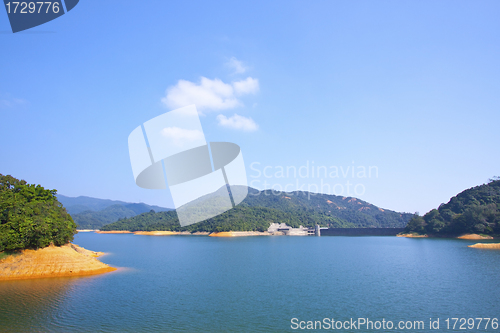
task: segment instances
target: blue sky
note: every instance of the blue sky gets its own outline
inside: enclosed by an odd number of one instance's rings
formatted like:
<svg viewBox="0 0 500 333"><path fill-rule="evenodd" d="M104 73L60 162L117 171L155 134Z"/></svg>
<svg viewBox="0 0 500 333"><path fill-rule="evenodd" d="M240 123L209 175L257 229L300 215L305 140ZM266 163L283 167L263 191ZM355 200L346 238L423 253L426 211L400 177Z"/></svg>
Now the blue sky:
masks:
<svg viewBox="0 0 500 333"><path fill-rule="evenodd" d="M6 12L0 13L0 115L2 120L0 172L57 190L61 194L72 196L83 195L172 207L168 191L140 189L135 185L128 155L127 138L131 131L144 122L193 99L201 112L201 122L207 141L227 141L237 143L242 148L249 184L260 189L266 187L313 190L327 183L336 194L347 194L347 181L352 185L350 194L386 209L425 213L464 189L486 182L492 176L499 175L500 67L500 2L491 1L221 1L215 4L201 1L103 1L99 2L82 0L72 11L53 21L23 32L11 34ZM312 166L328 168L328 176L312 177ZM307 166L309 177L294 176L292 170ZM370 167L373 173L364 177L357 172ZM278 172L289 167L288 177Z"/></svg>

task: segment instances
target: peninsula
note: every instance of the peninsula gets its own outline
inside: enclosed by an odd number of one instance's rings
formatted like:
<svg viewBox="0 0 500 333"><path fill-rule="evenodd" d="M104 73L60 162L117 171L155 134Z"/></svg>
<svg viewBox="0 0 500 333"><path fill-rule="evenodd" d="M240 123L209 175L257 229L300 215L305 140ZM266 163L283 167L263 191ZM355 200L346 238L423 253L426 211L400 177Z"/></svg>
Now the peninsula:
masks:
<svg viewBox="0 0 500 333"><path fill-rule="evenodd" d="M104 253L91 251L85 249L74 244L70 243L62 246L50 246L36 250L26 249L7 256L0 260L0 280L28 279L53 277L72 276L79 276L101 274L117 270L97 260L96 257L104 255Z"/></svg>
<svg viewBox="0 0 500 333"><path fill-rule="evenodd" d="M433 209L423 216L416 214L409 221L403 233L405 236L414 237L421 235L427 235L431 237L458 237L462 239L488 239L497 238L500 234L500 178L494 176L488 183L465 190L450 199L448 203L440 205L437 209Z"/></svg>
<svg viewBox="0 0 500 333"><path fill-rule="evenodd" d="M71 243L76 232L76 224L56 197L56 190L48 190L39 185L29 184L25 181L17 179L9 175L5 176L0 173L0 229L0 280L23 279L66 276L74 276L104 273L117 270L95 259L104 253L90 251Z"/></svg>

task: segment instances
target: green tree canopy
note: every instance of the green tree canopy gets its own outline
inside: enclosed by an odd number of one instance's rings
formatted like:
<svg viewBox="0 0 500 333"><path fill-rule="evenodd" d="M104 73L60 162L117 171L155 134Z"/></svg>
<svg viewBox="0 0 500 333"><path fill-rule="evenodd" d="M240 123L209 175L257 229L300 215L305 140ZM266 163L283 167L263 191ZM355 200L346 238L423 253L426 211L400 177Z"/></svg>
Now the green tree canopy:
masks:
<svg viewBox="0 0 500 333"><path fill-rule="evenodd" d="M29 184L23 180L19 180L9 175L5 176L0 173L0 251L30 248L44 248L52 243L58 246L63 245L72 240L76 230L76 224L56 197L56 190L48 190L39 185Z"/></svg>
<svg viewBox="0 0 500 333"><path fill-rule="evenodd" d="M438 209L433 209L421 217L416 214L409 222L406 227L405 232L416 232L421 234L444 235L454 235L468 233L476 233L492 235L500 235L500 179L494 176L488 183L468 189L451 198L448 203L440 205Z"/></svg>

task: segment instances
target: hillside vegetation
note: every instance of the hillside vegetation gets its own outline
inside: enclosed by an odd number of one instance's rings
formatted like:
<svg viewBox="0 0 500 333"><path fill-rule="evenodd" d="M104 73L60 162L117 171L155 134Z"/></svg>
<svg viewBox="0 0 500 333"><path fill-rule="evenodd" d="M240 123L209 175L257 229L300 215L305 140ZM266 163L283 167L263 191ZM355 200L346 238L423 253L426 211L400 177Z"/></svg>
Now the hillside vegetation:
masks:
<svg viewBox="0 0 500 333"><path fill-rule="evenodd" d="M476 233L490 235L500 235L500 179L496 177L485 184L468 189L451 198L448 203L440 205L438 209L434 209L430 211L423 216L414 215L409 222L405 230L406 233L412 233L438 235L456 235L468 233Z"/></svg>
<svg viewBox="0 0 500 333"><path fill-rule="evenodd" d="M342 228L365 227L404 227L412 215L407 213L402 214L395 212L381 209L364 201L355 198L321 194L310 194L306 192L297 192L287 193L283 192L259 191L249 187L249 194L243 202L234 208L220 215L202 222L184 227L180 226L175 211L157 213L152 211L118 221L102 227L102 231L120 230L137 231L202 231L214 232L225 231L266 231L272 222L284 223L294 227L300 226L312 227L318 224L323 227Z"/></svg>
<svg viewBox="0 0 500 333"><path fill-rule="evenodd" d="M122 205L118 204L107 207L105 209L98 211L92 211L88 210L77 214L72 214L72 216L79 229L98 229L105 225L116 221L120 219L136 216L137 215L152 210L152 206L140 203L142 204L132 204ZM162 209L166 211L170 209Z"/></svg>
<svg viewBox="0 0 500 333"><path fill-rule="evenodd" d="M33 248L33 249L46 247L52 243L57 246L65 244L73 240L73 236L76 231L76 225L71 217L56 198L56 190L48 190L39 185L29 184L23 180L19 180L9 175L5 176L0 173L0 251Z"/></svg>
<svg viewBox="0 0 500 333"><path fill-rule="evenodd" d="M62 203L77 225L79 229L98 229L103 226L123 218L132 217L151 210L160 211L167 211L172 209L157 206L153 206L142 203L129 203L121 201L94 198L82 196L76 197L69 197L62 195L57 195L58 200Z"/></svg>

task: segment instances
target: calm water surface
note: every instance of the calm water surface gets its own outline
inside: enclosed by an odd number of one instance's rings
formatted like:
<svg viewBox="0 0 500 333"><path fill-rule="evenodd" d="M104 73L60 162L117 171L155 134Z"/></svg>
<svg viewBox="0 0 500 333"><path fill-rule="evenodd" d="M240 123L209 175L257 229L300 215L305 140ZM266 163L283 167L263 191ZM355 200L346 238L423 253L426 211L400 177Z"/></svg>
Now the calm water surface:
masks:
<svg viewBox="0 0 500 333"><path fill-rule="evenodd" d="M470 318L483 317L500 318L500 251L467 248L475 241L436 239L411 239L391 237L271 237L216 238L200 236L138 236L127 234L107 234L79 233L73 242L88 249L111 253L101 258L103 262L123 269L117 272L89 277L61 278L0 282L0 332L297 332L291 328L291 318L305 321L332 318L340 320L362 317L375 321L384 319L394 321L423 320L428 333L429 318L440 319L440 331L446 331L444 320L449 317ZM365 332L358 329L347 332Z"/></svg>

